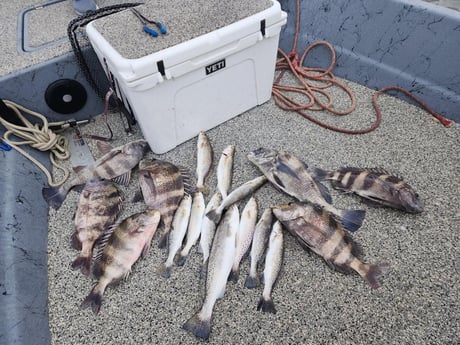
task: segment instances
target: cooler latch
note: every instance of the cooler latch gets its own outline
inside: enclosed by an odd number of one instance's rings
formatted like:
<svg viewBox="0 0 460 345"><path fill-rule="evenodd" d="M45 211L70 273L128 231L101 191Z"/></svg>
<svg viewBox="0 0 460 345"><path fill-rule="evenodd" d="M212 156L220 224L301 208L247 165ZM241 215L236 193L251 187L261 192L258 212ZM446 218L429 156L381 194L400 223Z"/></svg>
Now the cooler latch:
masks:
<svg viewBox="0 0 460 345"><path fill-rule="evenodd" d="M164 76L165 76L165 69L163 60L161 60L157 62L157 68L161 75Z"/></svg>
<svg viewBox="0 0 460 345"><path fill-rule="evenodd" d="M266 31L266 22L264 18L262 21L261 19L260 26L260 30L263 37L265 37Z"/></svg>

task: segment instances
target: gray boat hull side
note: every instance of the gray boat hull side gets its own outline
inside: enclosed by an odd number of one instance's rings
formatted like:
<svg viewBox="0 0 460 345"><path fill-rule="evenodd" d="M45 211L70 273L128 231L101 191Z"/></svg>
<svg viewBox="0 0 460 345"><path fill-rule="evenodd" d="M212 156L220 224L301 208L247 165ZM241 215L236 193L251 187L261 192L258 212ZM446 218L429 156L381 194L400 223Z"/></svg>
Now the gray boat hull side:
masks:
<svg viewBox="0 0 460 345"><path fill-rule="evenodd" d="M0 176L1 199L0 204L0 334L0 344L11 345L15 344L30 345L50 344L50 336L48 322L47 248L48 232L48 208L41 195L41 189L47 184L46 179L36 166L17 152L13 150L8 152L0 151L0 159L2 163L2 172ZM47 154L35 152L34 156L43 162L47 161Z"/></svg>
<svg viewBox="0 0 460 345"><path fill-rule="evenodd" d="M301 1L301 24L297 49L301 54L307 46L316 41L325 40L331 43L336 50L337 58L334 74L341 77L374 89L392 85L400 86L409 90L442 115L460 123L460 114L457 107L460 102L460 19L460 12L434 5L421 1L410 1L378 0L360 1L340 0L332 2L325 0ZM280 0L282 7L288 14L288 23L281 35L280 48L287 52L291 52L295 27L296 1ZM330 61L330 52L326 49L315 49L308 58L305 65L327 67Z"/></svg>

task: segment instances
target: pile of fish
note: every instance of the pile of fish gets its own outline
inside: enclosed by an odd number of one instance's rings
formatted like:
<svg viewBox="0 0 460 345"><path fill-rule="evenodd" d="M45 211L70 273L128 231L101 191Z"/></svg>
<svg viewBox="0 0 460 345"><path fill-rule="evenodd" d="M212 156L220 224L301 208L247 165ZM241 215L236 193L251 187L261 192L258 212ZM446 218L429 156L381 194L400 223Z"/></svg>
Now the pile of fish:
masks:
<svg viewBox="0 0 460 345"><path fill-rule="evenodd" d="M43 195L52 207L59 208L70 189L78 185L85 185L80 195L75 218L75 231L71 238L73 247L82 251L71 264L72 269L80 269L85 276L91 273L98 281L84 301L81 307L91 306L96 315L100 310L103 294L107 286L127 277L138 258L147 256L153 238L161 223L163 231L159 240L159 248L167 248L167 259L158 269L158 274L165 278L170 277L174 265L184 265L192 247L198 244L202 259L201 277L205 280L205 295L201 307L183 326L184 330L206 340L210 335L213 309L218 299L223 298L228 281L237 282L241 263L249 253L250 269L244 284L248 289L260 286L259 267L263 267L263 290L256 309L266 312L277 313L271 295L282 265L283 251L283 228L293 235L306 250L316 253L332 268L342 273L357 272L372 289L380 286L379 277L388 271L388 263L370 264L359 261L360 250L349 235L361 227L366 214L365 210L345 210L334 207L328 190L321 181L330 180L333 187L347 193L354 193L373 203L414 213L423 212L423 205L415 191L400 178L393 176L382 169L343 168L337 171L328 171L317 168L310 169L302 160L287 152L261 148L248 153L247 158L261 171L261 175L231 190L235 147L229 144L223 151L216 168L217 184L213 195L205 182L213 166L213 151L206 133L200 132L197 141L196 185L192 183L189 169L161 160L143 158L148 146L143 139L115 148L105 148L105 154L91 166L80 169L76 177L58 188L44 188ZM122 208L123 198L112 180L125 184L129 183L131 170L138 165L138 180L141 193L134 200L144 200L147 210L117 221ZM259 218L259 206L254 192L268 181L277 189L297 200L281 205L267 205ZM238 202L248 199L240 212ZM205 196L209 194L210 198L206 205Z"/></svg>

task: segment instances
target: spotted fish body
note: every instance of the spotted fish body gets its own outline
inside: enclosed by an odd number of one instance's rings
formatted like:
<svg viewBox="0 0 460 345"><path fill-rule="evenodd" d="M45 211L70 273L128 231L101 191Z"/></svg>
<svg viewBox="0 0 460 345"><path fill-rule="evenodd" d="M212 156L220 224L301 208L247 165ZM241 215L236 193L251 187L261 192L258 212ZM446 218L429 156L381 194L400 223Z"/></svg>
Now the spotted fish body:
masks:
<svg viewBox="0 0 460 345"><path fill-rule="evenodd" d="M319 182L316 178L309 173L307 165L292 154L282 151L278 151L262 148L260 148L249 153L247 157L250 161L256 165L273 185L280 190L302 202L307 202L318 205L336 216L341 222L346 230L351 231L355 231L361 227L365 214L365 210L343 210L335 208L332 204L332 199L326 187Z"/></svg>
<svg viewBox="0 0 460 345"><path fill-rule="evenodd" d="M241 213L239 230L236 236L236 250L235 257L232 268L228 280L236 283L239 277L239 270L240 264L243 258L251 245L253 239L257 217L258 209L257 202L255 197L251 197L245 206Z"/></svg>
<svg viewBox="0 0 460 345"><path fill-rule="evenodd" d="M235 151L235 145L228 145L223 151L219 160L217 168L217 187L222 196L222 198L226 198L230 189L232 183L233 169L233 162Z"/></svg>
<svg viewBox="0 0 460 345"><path fill-rule="evenodd" d="M197 191L204 192L208 191L205 185L205 180L209 173L211 169L213 160L213 153L211 145L207 136L205 132L200 132L198 136L197 145L197 163L196 174L197 180L196 187Z"/></svg>
<svg viewBox="0 0 460 345"><path fill-rule="evenodd" d="M206 276L208 261L213 240L215 233L216 228L216 224L206 216L203 216L201 227L200 235L199 250L203 256L202 264L200 272L200 276L203 280ZM206 206L205 210L205 214L217 208L222 201L222 197L220 192L216 192L211 198Z"/></svg>
<svg viewBox="0 0 460 345"><path fill-rule="evenodd" d="M254 233L253 238L250 254L250 268L249 273L245 281L245 287L252 289L257 287L260 285L260 281L257 270L258 269L258 265L262 258L268 243L269 235L271 229L272 219L273 217L271 208L267 208L263 213L256 225Z"/></svg>
<svg viewBox="0 0 460 345"><path fill-rule="evenodd" d="M90 266L94 244L99 237L114 223L122 208L122 196L115 184L107 180L96 178L92 178L86 184L80 196L75 217L75 231L72 237L72 241L75 247L81 247L81 252L76 259L72 262L71 266L74 270L80 268L82 273L88 276L90 272Z"/></svg>
<svg viewBox="0 0 460 345"><path fill-rule="evenodd" d="M212 315L215 303L219 299L224 297L228 275L229 275L232 266L236 248L235 244L236 236L239 226L239 210L234 204L225 214L216 231L215 237L213 242L209 260L206 282L206 292L203 303L200 310L194 315L183 325L183 329L203 339L208 339L211 329Z"/></svg>
<svg viewBox="0 0 460 345"><path fill-rule="evenodd" d="M343 273L349 273L350 269L355 271L373 288L377 288L381 285L377 278L388 270L389 266L386 264L380 264L374 265L361 262L358 258L358 248L348 236L339 222L327 211L316 205L297 203L291 203L285 205L277 206L272 208L274 215L293 236L297 238L304 247L314 252L323 258L330 266Z"/></svg>
<svg viewBox="0 0 460 345"><path fill-rule="evenodd" d="M270 233L268 246L263 274L264 284L264 288L256 310L261 310L264 312L277 313L271 296L274 285L278 277L281 268L283 256L283 233L281 223L277 220L273 225L272 229Z"/></svg>
<svg viewBox="0 0 460 345"><path fill-rule="evenodd" d="M147 210L147 211L130 216L111 228L111 232L105 233L102 239L99 241L97 251L93 259L93 273L98 282L91 291L82 303L81 307L86 307L91 306L95 314L99 313L102 302L102 297L108 285L112 284L128 276L131 271L132 265L137 261L140 256L145 257L150 249L150 241L157 228L160 218L160 212L156 210Z"/></svg>
<svg viewBox="0 0 460 345"><path fill-rule="evenodd" d="M419 213L423 211L423 204L415 190L400 178L390 174L386 170L375 168L370 168L366 169L349 167L345 167L337 171L325 171L320 169L316 169L316 173L319 178L330 180L334 188L345 192L354 193L369 200L374 203L394 208L411 213Z"/></svg>
<svg viewBox="0 0 460 345"><path fill-rule="evenodd" d="M142 159L139 164L139 183L145 203L149 209L155 209L160 211L162 223L164 227L162 236L159 242L159 247L163 248L167 247L168 238L174 214L185 192L184 185L184 179L188 178L186 173L175 165L166 161L160 160Z"/></svg>
<svg viewBox="0 0 460 345"><path fill-rule="evenodd" d="M267 182L267 178L263 175L250 180L236 188L229 194L224 198L218 208L207 213L206 212L206 216L217 224L220 220L223 211L232 205L239 201L243 199L254 192L264 184Z"/></svg>
<svg viewBox="0 0 460 345"><path fill-rule="evenodd" d="M159 274L164 278L169 278L171 274L172 267L174 262L174 258L179 249L181 248L183 240L186 234L190 216L192 204L192 197L187 193L182 199L174 215L172 224L172 228L169 234L169 241L168 256L165 262L160 266L159 270Z"/></svg>
<svg viewBox="0 0 460 345"><path fill-rule="evenodd" d="M190 216L190 220L188 226L185 241L185 243L183 247L175 258L176 264L182 266L185 262L188 255L191 249L196 242L200 236L201 232L201 228L205 211L205 201L202 192L195 192L193 196Z"/></svg>
<svg viewBox="0 0 460 345"><path fill-rule="evenodd" d="M103 156L94 162L94 164L78 169L77 175L72 179L67 180L64 184L59 187L43 188L42 192L43 196L50 206L57 209L61 206L68 193L73 187L84 184L93 177L99 177L110 180L113 179L118 183L126 185L130 182L131 171L140 161L148 148L146 140L140 139L115 148L108 146L101 147L100 150L106 152Z"/></svg>

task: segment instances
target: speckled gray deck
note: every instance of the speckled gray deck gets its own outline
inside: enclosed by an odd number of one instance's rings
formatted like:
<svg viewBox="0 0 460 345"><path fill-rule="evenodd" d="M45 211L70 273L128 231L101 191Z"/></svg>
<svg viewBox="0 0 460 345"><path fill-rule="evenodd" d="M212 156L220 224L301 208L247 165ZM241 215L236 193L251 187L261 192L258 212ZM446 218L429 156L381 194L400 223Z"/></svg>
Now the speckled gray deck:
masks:
<svg viewBox="0 0 460 345"><path fill-rule="evenodd" d="M153 38L142 31L142 25L138 18L129 10L118 13L95 21L94 26L114 49L125 58L132 59L143 57L224 27L270 8L273 4L271 0L253 1L237 0L233 1L205 0L155 0L138 7L139 12L149 19L160 21L167 26L168 34ZM260 29L256 21L254 32ZM178 16L178 13L187 13L187 16ZM150 26L155 29L155 26Z"/></svg>
<svg viewBox="0 0 460 345"><path fill-rule="evenodd" d="M334 205L343 208L363 208L368 211L363 226L352 237L363 247L365 263L388 262L392 269L383 279L383 286L376 290L370 289L357 274L347 276L333 271L316 255L308 255L291 235L286 234L284 262L281 275L273 293L277 314L265 314L255 310L262 289L248 290L242 286L248 271L248 261L243 261L238 284L228 284L225 297L215 305L210 344L455 344L459 338L459 261L459 154L460 124L447 129L422 110L389 96L382 96L381 103L384 115L381 126L370 134L355 136L340 134L320 128L296 114L280 110L270 101L239 116L207 132L214 149L215 166L207 182L212 192L216 186L215 168L222 149L229 144L236 145L233 187L259 175L259 171L245 158L250 150L263 146L291 151L312 166L332 169L344 166L383 167L402 176L418 191L425 203L425 213L413 215L386 208L371 208L361 203L358 197L340 194L332 189ZM204 288L198 277L201 256L193 249L184 267L174 267L171 278L163 279L155 272L166 257L166 251L157 249L158 235L154 237L152 250L147 258L137 262L128 280L106 290L100 315L95 317L89 309L80 310L79 305L94 285L93 281L70 269L69 264L78 253L70 248L69 241L73 229L72 220L78 194L72 191L59 211L50 211L49 244L49 294L50 326L53 344L199 344L203 342L181 329L182 324L201 306ZM374 117L371 102L373 91L349 82L357 97L358 107L352 115L331 120L332 115L318 114L323 119L351 129L370 125ZM159 157L187 167L193 172L196 164L196 138ZM292 199L281 194L268 184L255 193L260 210ZM124 217L145 208L143 204L130 201L138 187L135 175L128 188L123 188L126 198ZM127 137L117 124L118 116L112 116L111 123L117 127L114 144L118 145L140 136ZM83 132L97 132L101 118L98 122L83 128ZM344 107L346 102L336 93L338 107Z"/></svg>

